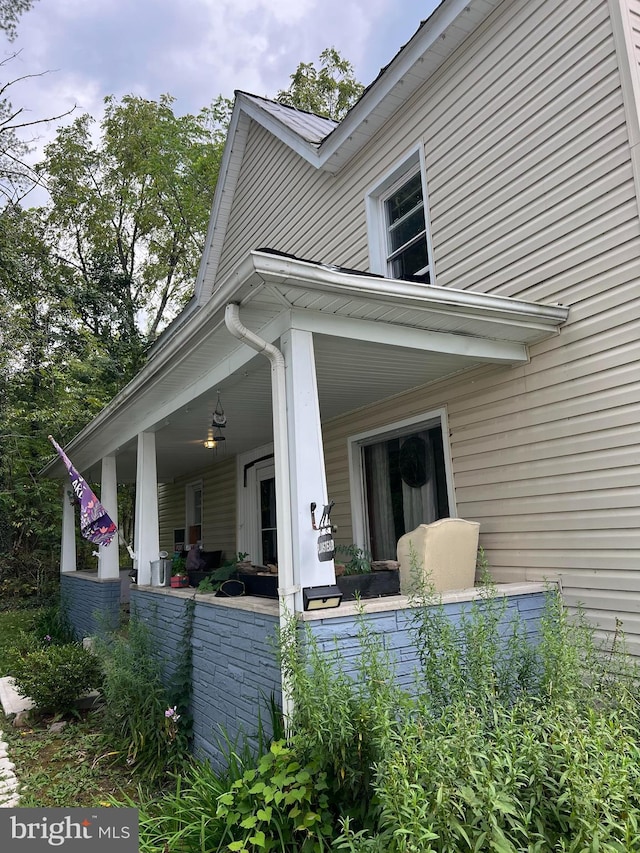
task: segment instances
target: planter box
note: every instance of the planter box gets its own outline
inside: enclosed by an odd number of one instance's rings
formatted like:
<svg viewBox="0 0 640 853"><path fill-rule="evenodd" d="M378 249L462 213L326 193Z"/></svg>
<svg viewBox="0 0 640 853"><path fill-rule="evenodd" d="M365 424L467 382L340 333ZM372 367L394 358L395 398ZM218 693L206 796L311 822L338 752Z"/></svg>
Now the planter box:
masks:
<svg viewBox="0 0 640 853"><path fill-rule="evenodd" d="M278 574L260 574L239 572L237 578L245 584L245 594L277 599L278 578Z"/></svg>
<svg viewBox="0 0 640 853"><path fill-rule="evenodd" d="M396 595L400 594L400 580L398 571L389 570L371 572L366 574L344 575L337 577L336 581L343 594L343 601L351 601L356 599L357 595L363 599L374 598L382 596Z"/></svg>
<svg viewBox="0 0 640 853"><path fill-rule="evenodd" d="M353 601L358 593L361 599L400 594L399 571L390 571L377 571L366 574L348 575L339 576L336 581L343 594L343 601ZM238 577L245 585L245 594L273 598L277 598L278 576L269 574L249 574L239 573Z"/></svg>

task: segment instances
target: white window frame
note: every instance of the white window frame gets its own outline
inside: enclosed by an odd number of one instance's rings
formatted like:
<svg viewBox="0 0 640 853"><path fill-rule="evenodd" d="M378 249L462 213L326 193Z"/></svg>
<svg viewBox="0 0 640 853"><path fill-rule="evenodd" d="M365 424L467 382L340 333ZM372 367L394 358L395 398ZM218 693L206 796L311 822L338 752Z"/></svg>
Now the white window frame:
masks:
<svg viewBox="0 0 640 853"><path fill-rule="evenodd" d="M185 484L185 539L184 548L188 551L191 547L189 540L189 532L190 528L195 522L193 515L194 505L194 494L199 490L201 494L200 516L200 524L201 528L200 543L202 545L204 538L204 526L203 522L204 514L204 496L203 479L198 480Z"/></svg>
<svg viewBox="0 0 640 853"><path fill-rule="evenodd" d="M393 191L419 171L421 176L430 285L435 284L435 277L428 197L425 175L426 171L424 148L423 144L417 144L404 155L379 181L367 191L365 201L369 239L369 266L371 272L386 277L391 277L388 260L386 201Z"/></svg>
<svg viewBox="0 0 640 853"><path fill-rule="evenodd" d="M367 445L415 431L417 427L429 427L440 423L442 431L443 450L447 495L450 517L457 517L452 471L452 463L449 434L447 410L443 407L353 435L348 438L348 451L353 543L361 547L371 550L366 499L365 471L362 448Z"/></svg>

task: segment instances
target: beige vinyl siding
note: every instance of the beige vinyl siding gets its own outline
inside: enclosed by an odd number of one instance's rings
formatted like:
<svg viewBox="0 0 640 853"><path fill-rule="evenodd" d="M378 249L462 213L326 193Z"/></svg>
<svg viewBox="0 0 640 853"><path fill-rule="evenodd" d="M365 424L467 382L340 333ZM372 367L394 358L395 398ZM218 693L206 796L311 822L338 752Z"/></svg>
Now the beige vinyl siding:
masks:
<svg viewBox="0 0 640 853"><path fill-rule="evenodd" d="M229 457L205 469L199 474L191 474L170 484L164 484L159 487L159 510L160 548L172 553L174 528L183 528L185 524L186 503L185 490L187 484L202 480L203 494L202 544L204 550L223 550L226 558L232 556L236 550L236 457Z"/></svg>
<svg viewBox="0 0 640 853"><path fill-rule="evenodd" d="M630 57L633 67L633 74L636 85L636 92L640 91L640 0L622 0L622 6L626 13L628 22Z"/></svg>
<svg viewBox="0 0 640 853"><path fill-rule="evenodd" d="M504 3L423 88L414 95L350 166L332 178L318 173L262 129L252 125L222 263L227 273L247 249L268 246L304 257L367 269L368 255L364 198L419 139L424 145L436 284L571 306L569 321L560 334L530 349L531 363L513 368L483 368L388 400L323 425L329 494L337 502L333 514L340 542L351 541L351 519L347 443L349 435L447 406L457 515L481 521L481 538L497 581L561 578L570 601L584 600L587 611L609 631L616 613L623 614L631 646L640 654L640 461L638 435L640 416L640 225L623 98L608 3L604 0L511 0ZM271 186L265 186L263 162L280 162ZM628 0L635 14L639 0Z"/></svg>

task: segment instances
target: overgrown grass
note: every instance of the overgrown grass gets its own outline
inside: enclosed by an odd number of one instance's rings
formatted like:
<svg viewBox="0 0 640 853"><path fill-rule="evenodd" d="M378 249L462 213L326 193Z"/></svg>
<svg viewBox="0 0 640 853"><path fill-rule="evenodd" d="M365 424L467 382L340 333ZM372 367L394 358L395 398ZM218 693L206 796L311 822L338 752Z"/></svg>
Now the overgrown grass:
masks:
<svg viewBox="0 0 640 853"><path fill-rule="evenodd" d="M207 764L179 765L171 778L171 790L158 799L133 790L131 775L126 793L111 800L139 806L142 853L300 853L323 853L329 849L358 853L602 853L640 850L640 709L637 674L620 645L603 651L582 618L570 619L555 592L549 592L538 636L532 639L489 584L478 601L468 605L455 624L432 594L423 591L414 602L413 644L419 665L413 690L399 689L393 657L363 612L358 618L358 654L346 664L343 656L320 650L310 630L292 619L280 638L281 665L294 701L288 741L277 740L256 757L247 750L231 751L228 772L215 774ZM167 750L175 740L169 727L162 733L166 694L148 690L159 675L143 641L135 636L113 655L111 735L132 746L149 738L151 763L157 769L167 767ZM72 804L64 777L55 775L55 792L46 800L45 779L35 776L42 804ZM95 739L95 770L109 767L110 757ZM12 739L26 742L29 736L12 733ZM53 754L48 766L58 768Z"/></svg>
<svg viewBox="0 0 640 853"><path fill-rule="evenodd" d="M415 600L414 645L420 664L414 691L401 691L395 676L395 664L381 637L373 632L365 614L359 616L359 655L347 670L342 656L321 651L310 630L292 620L281 638L281 662L295 703L288 742L274 742L268 755L236 765L235 778L212 774L210 769L196 764L171 798L141 808L142 850L146 853L194 853L274 851L316 853L330 849L358 853L485 853L609 853L640 850L640 713L636 691L636 673L619 649L603 654L582 619L570 620L556 595L550 591L538 638L530 640L522 624L507 611L504 601L489 585L455 624L431 594Z"/></svg>
<svg viewBox="0 0 640 853"><path fill-rule="evenodd" d="M28 727L16 729L4 722L0 723L11 761L16 765L16 773L20 787L20 807L65 807L109 805L111 796L122 799L124 794L137 795L137 780L131 768L115 761L104 743L102 713L92 713L77 721L69 721L61 733L52 733L47 727L52 718L34 719Z"/></svg>
<svg viewBox="0 0 640 853"><path fill-rule="evenodd" d="M26 609L0 611L0 678L11 674L11 666L17 637L23 633L29 633L33 631L37 619L41 611Z"/></svg>

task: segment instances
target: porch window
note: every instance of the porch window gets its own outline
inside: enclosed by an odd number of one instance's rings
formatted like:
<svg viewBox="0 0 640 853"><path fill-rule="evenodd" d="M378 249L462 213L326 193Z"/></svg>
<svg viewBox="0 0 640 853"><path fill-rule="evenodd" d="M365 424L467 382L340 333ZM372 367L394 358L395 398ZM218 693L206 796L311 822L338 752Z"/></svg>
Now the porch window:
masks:
<svg viewBox="0 0 640 853"><path fill-rule="evenodd" d="M374 560L395 559L397 542L402 535L418 526L450 515L442 424L439 420L411 425L357 441L359 463L363 493L365 538ZM357 519L355 518L354 535L357 535Z"/></svg>

